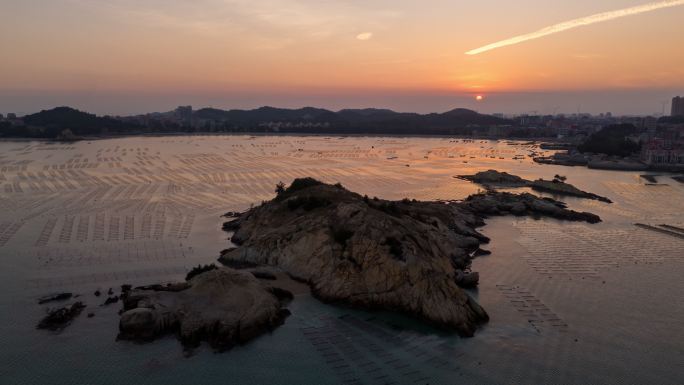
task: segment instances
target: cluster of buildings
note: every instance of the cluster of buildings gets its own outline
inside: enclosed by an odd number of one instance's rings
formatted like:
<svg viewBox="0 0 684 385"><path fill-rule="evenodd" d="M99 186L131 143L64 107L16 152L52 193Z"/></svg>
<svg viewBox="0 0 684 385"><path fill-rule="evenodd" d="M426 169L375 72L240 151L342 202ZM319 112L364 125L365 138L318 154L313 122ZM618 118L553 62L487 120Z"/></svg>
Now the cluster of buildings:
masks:
<svg viewBox="0 0 684 385"><path fill-rule="evenodd" d="M130 123L137 124L152 130L170 131L179 130L184 127L196 127L196 122L193 116L193 110L192 106L180 106L169 112L165 112L161 113L157 112L133 116L117 117L117 119Z"/></svg>
<svg viewBox="0 0 684 385"><path fill-rule="evenodd" d="M679 141L661 138L655 138L643 144L641 154L641 160L649 166L680 166L684 169L684 136Z"/></svg>
<svg viewBox="0 0 684 385"><path fill-rule="evenodd" d="M25 124L22 118L17 116L15 113L9 113L5 114L0 114L0 128L2 128L2 132L0 132L0 136L4 136L7 135L7 131L12 131L24 129Z"/></svg>
<svg viewBox="0 0 684 385"><path fill-rule="evenodd" d="M684 97L683 97L678 96L673 98L672 103L671 116L684 116Z"/></svg>
<svg viewBox="0 0 684 385"><path fill-rule="evenodd" d="M0 121L7 121L12 122L20 120L20 118L18 118L16 114L12 113L8 113L5 115L4 115L0 113Z"/></svg>
<svg viewBox="0 0 684 385"><path fill-rule="evenodd" d="M670 123L658 124L658 127L646 132L647 138L643 141L641 153L641 160L649 166L664 167L682 167L684 170L684 97L673 97L671 115L673 117L682 117L683 119L677 119Z"/></svg>
<svg viewBox="0 0 684 385"><path fill-rule="evenodd" d="M588 114L556 115L523 115L515 117L515 127L491 127L487 133L491 137L505 137L509 134L515 136L516 131L525 130L532 133L537 137L555 137L569 143L580 144L590 135L601 130L607 126L621 124L630 124L636 126L639 132L625 139L641 144L640 161L652 168L675 169L684 169L684 97L677 96L672 99L671 117L658 118L650 116L615 116L610 113L595 115Z"/></svg>

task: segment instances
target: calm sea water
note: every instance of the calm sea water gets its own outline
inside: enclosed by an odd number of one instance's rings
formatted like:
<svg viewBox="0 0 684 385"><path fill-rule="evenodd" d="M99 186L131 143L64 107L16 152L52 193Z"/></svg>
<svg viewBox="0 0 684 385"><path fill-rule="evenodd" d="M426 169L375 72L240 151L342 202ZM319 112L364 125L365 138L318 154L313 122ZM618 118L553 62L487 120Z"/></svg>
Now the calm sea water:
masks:
<svg viewBox="0 0 684 385"><path fill-rule="evenodd" d="M593 170L534 164L528 154L542 151L530 144L489 141L467 141L444 138L181 136L175 137L110 139L68 144L33 142L0 142L0 375L0 384L215 384L334 384L577 383L681 383L684 376L684 300L684 238L636 227L635 223L684 227L684 186L662 173L657 178L660 185L648 185L637 173ZM124 283L143 284L181 279L194 264L213 262L229 242L220 228L224 211L243 210L273 197L275 183L309 175L327 182L339 182L355 192L391 199L459 199L478 191L478 187L452 177L492 168L531 178L549 178L561 173L575 186L611 198L615 203L563 198L572 208L601 214L605 222L595 225L508 217L491 219L482 231L492 238L492 255L475 260L474 268L481 273L481 287L472 293L491 315L491 322L470 339L458 339L394 314L363 312L325 305L306 295L299 295L290 306L293 315L282 328L249 344L218 355L203 347L187 358L173 336L145 345L116 341L119 305L101 307L104 298L92 294ZM62 290L80 294L94 318L81 317L61 333L40 332L34 328L46 309L35 302L41 295Z"/></svg>

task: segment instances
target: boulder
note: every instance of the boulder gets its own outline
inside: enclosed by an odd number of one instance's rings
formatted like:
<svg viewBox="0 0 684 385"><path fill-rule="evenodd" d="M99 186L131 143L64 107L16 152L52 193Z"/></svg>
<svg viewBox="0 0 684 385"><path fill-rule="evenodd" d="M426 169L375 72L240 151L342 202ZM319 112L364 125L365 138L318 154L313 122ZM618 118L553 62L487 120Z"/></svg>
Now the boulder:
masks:
<svg viewBox="0 0 684 385"><path fill-rule="evenodd" d="M111 304L117 303L119 300L119 296L110 296L112 297L108 297L102 305L103 306L107 306Z"/></svg>
<svg viewBox="0 0 684 385"><path fill-rule="evenodd" d="M219 268L203 272L193 277L184 285L172 285L176 288L184 287L183 290L164 290L169 286L155 285L131 290L124 301L124 311L121 315L119 327L119 338L127 340L148 341L169 333L176 333L184 346L189 348L197 346L201 341L206 341L216 350L225 350L236 344L243 343L282 324L289 312L282 308L287 296L282 289L275 289L262 283L249 273L226 268Z"/></svg>
<svg viewBox="0 0 684 385"><path fill-rule="evenodd" d="M82 311L86 306L81 302L75 302L75 303L56 309L49 309L47 315L41 320L37 326L38 329L46 329L55 331L60 330L68 326Z"/></svg>

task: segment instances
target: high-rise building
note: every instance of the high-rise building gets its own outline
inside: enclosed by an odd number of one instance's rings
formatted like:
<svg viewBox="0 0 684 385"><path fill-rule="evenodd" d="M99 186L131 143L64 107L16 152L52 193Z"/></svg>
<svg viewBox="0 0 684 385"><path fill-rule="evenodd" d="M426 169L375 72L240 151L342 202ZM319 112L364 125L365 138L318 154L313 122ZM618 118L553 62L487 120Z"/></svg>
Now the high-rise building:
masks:
<svg viewBox="0 0 684 385"><path fill-rule="evenodd" d="M681 97L677 96L672 99L672 105L671 116L684 116L684 97Z"/></svg>
<svg viewBox="0 0 684 385"><path fill-rule="evenodd" d="M190 124L192 120L192 116L193 112L192 106L179 106L175 111L175 115L177 119L186 124Z"/></svg>

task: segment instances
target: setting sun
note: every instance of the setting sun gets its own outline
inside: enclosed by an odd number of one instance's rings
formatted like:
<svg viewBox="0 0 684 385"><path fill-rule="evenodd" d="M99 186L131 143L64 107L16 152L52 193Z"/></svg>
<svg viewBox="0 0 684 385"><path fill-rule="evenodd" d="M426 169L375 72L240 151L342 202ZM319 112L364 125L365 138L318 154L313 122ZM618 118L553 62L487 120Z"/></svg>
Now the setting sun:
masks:
<svg viewBox="0 0 684 385"><path fill-rule="evenodd" d="M484 98L482 95L478 95L474 98L478 101L482 101Z"/></svg>

